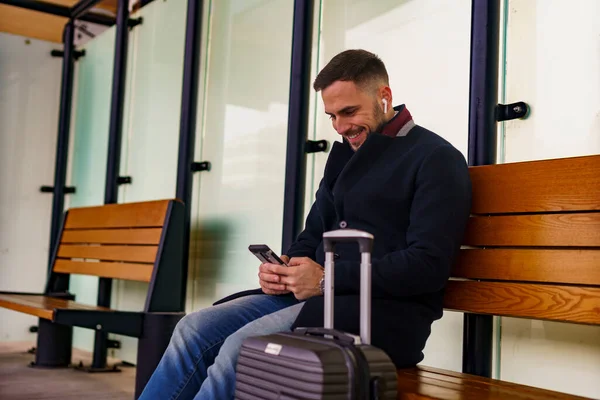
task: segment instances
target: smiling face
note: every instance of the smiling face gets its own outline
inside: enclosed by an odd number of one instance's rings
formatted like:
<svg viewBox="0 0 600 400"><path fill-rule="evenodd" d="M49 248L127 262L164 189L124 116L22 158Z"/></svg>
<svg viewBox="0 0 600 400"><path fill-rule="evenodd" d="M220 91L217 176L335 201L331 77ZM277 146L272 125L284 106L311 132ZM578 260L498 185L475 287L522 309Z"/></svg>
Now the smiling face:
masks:
<svg viewBox="0 0 600 400"><path fill-rule="evenodd" d="M386 86L374 87L370 85L357 85L353 82L338 80L322 90L322 97L325 108L325 113L330 116L333 127L350 145L354 151L358 150L371 133L380 131L383 125L387 122L391 108L391 90ZM388 117L383 111L383 97L388 101Z"/></svg>

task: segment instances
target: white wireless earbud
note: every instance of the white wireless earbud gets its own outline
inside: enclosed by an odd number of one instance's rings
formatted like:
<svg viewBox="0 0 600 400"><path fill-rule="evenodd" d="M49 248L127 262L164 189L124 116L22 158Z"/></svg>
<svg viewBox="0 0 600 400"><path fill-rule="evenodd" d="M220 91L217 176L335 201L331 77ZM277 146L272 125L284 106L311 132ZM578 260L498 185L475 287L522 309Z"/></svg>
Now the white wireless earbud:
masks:
<svg viewBox="0 0 600 400"><path fill-rule="evenodd" d="M384 114L387 113L387 109L388 103L386 99L385 98L383 99L382 100L384 107Z"/></svg>

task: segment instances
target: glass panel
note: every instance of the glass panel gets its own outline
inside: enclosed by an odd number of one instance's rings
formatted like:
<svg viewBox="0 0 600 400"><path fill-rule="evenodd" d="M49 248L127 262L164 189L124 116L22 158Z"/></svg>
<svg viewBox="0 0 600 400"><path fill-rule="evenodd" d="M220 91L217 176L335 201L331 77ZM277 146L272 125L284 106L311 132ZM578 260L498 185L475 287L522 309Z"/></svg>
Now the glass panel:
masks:
<svg viewBox="0 0 600 400"><path fill-rule="evenodd" d="M130 202L169 198L174 197L177 166L184 44L185 39L186 1L151 2L132 17L143 17L144 23L136 27L130 34L130 48L132 52L129 65L130 69L127 102L129 106L129 112L123 131L128 137L128 147L124 148L121 172L132 177L132 184L122 186L123 201Z"/></svg>
<svg viewBox="0 0 600 400"><path fill-rule="evenodd" d="M194 273L191 277L193 294L192 308L197 309L211 304L214 300L239 290L258 287L258 261L248 251L248 244L264 242L280 253L282 223L289 80L293 6L293 0L243 1L221 0L212 2L209 56L204 78L206 82L203 109L199 114L198 128L202 133L201 152L197 152L196 160L206 160L212 162L212 171L200 173L200 188L195 200L197 208L194 212L191 253Z"/></svg>
<svg viewBox="0 0 600 400"><path fill-rule="evenodd" d="M526 101L531 107L529 118L505 122L501 128L504 136L505 162L513 162L596 154L600 153L600 61L598 49L600 2L593 0L566 1L554 0L511 0L505 5L507 14L506 39L506 61L504 73L505 102ZM600 327L508 318L502 318L501 379L596 398L600 397L600 363Z"/></svg>
<svg viewBox="0 0 600 400"><path fill-rule="evenodd" d="M50 55L56 44L0 32L0 291L43 292L47 277L52 203L52 194L39 192L40 186L53 185L60 90L61 62ZM37 324L37 319L28 315L0 308L0 341L12 341L35 340L36 335L29 333L28 327Z"/></svg>
<svg viewBox="0 0 600 400"><path fill-rule="evenodd" d="M505 149L507 162L598 154L600 150L600 59L598 53L598 37L600 33L600 2L593 0L579 0L575 2L556 0L510 0L508 4L505 89L507 102L525 101L532 107L528 119L505 122Z"/></svg>
<svg viewBox="0 0 600 400"><path fill-rule="evenodd" d="M77 72L74 90L73 109L73 133L70 167L71 171L71 185L76 187L76 193L68 196L70 207L78 207L103 204L104 196L111 94L115 33L113 26L82 47L86 52L85 56L79 59L76 64ZM78 302L95 305L97 301L98 278L88 276L72 275L70 279L70 291L75 294ZM74 328L74 347L92 351L94 331L81 328Z"/></svg>
<svg viewBox="0 0 600 400"><path fill-rule="evenodd" d="M127 105L123 129L124 138L122 151L121 176L132 176L132 184L120 186L120 202L132 202L175 197L179 135L179 127L187 1L156 1L145 6L132 17L143 17L144 23L131 30L130 37L126 101ZM148 284L142 282L120 281L114 280L113 307L124 310L143 310L146 299ZM137 354L137 339L115 335L121 342L121 348L114 354L122 360L135 363Z"/></svg>
<svg viewBox="0 0 600 400"><path fill-rule="evenodd" d="M400 0L371 1L367 0L321 1L321 34L318 38L318 70L324 67L331 58L341 51L352 48L363 48L379 55L387 67L395 105L406 104L416 123L432 130L449 141L466 156L467 149L470 40L470 12L471 2L467 0L444 2L433 0L412 1ZM425 351L423 364L460 371L462 366L462 313L445 312L443 319L434 323ZM313 105L316 109L312 137L316 139L340 140L324 112L320 94L314 94ZM319 153L314 156L314 169L307 174L312 181L307 186L314 201L314 193L321 178L328 154Z"/></svg>

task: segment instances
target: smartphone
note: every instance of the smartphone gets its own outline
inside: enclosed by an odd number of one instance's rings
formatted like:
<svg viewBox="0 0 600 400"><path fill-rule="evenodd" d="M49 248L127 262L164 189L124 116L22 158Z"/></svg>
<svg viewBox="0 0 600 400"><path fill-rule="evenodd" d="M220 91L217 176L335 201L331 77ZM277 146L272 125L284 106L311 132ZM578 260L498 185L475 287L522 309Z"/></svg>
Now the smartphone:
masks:
<svg viewBox="0 0 600 400"><path fill-rule="evenodd" d="M276 253L271 250L267 245L261 244L256 244L254 245L250 245L248 249L262 262L265 263L277 264L287 266Z"/></svg>

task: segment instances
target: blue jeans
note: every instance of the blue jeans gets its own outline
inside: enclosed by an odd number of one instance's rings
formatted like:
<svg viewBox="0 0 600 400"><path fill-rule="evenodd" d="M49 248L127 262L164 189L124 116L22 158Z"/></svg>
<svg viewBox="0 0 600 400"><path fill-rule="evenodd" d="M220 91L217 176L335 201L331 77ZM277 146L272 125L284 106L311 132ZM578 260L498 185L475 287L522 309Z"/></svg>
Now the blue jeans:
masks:
<svg viewBox="0 0 600 400"><path fill-rule="evenodd" d="M244 339L248 337L274 333L290 329L304 303L300 303L292 296L250 295L188 314L177 324L169 345L156 369L141 395L139 399L160 399L229 400L233 398L235 385L235 368L240 347Z"/></svg>

